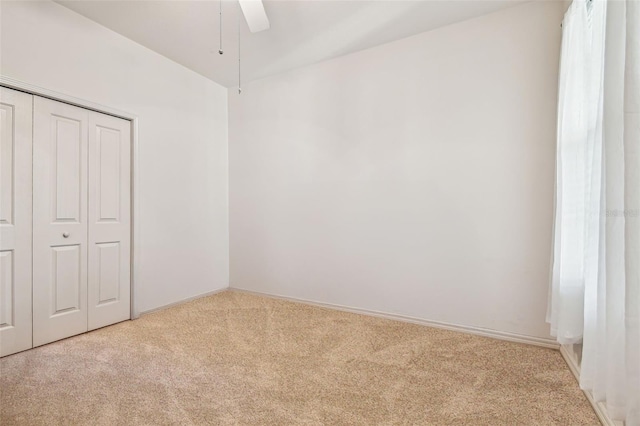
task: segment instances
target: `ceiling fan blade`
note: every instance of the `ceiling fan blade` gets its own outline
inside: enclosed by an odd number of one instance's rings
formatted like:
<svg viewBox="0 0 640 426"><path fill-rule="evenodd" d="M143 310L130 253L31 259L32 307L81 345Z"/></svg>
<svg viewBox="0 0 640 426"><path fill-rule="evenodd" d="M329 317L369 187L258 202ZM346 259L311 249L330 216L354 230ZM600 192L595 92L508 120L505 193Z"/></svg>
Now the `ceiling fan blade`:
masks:
<svg viewBox="0 0 640 426"><path fill-rule="evenodd" d="M248 25L251 32L254 33L269 29L270 27L269 21L266 14L262 0L238 0Z"/></svg>

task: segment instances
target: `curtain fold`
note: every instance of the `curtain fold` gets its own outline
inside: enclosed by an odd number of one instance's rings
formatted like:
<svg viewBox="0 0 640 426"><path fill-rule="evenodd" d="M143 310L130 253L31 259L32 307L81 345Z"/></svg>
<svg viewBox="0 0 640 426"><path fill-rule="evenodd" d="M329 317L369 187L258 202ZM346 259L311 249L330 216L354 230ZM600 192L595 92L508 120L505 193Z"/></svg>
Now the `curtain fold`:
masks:
<svg viewBox="0 0 640 426"><path fill-rule="evenodd" d="M625 261L626 285L625 289L626 303L625 310L627 395L626 419L627 425L640 425L640 0L626 2L625 102L624 132L625 150L625 203L626 212L625 233Z"/></svg>
<svg viewBox="0 0 640 426"><path fill-rule="evenodd" d="M604 401L612 418L625 421L628 426L640 424L640 2L636 0L574 0L564 18L559 90L553 266L547 320L551 325L551 332L561 344L582 343L581 388L592 391L596 401Z"/></svg>

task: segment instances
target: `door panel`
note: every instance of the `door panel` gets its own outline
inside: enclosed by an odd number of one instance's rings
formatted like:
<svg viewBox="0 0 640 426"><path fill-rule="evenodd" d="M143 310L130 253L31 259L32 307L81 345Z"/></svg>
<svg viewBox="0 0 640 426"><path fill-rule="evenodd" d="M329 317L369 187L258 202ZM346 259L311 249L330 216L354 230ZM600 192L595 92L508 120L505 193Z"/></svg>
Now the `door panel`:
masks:
<svg viewBox="0 0 640 426"><path fill-rule="evenodd" d="M14 314L14 304L13 302L15 293L14 288L15 283L13 277L14 273L13 260L13 251L8 250L6 251L0 251L0 302L3 304L0 308L0 328L11 327L15 325Z"/></svg>
<svg viewBox="0 0 640 426"><path fill-rule="evenodd" d="M2 135L0 139L1 150L0 163L0 182L2 182L2 191L0 194L0 223L5 224L13 224L13 199L15 195L14 176L15 170L13 166L15 160L14 149L15 141L13 136L14 130L14 121L15 105L8 104L0 103L0 111L1 129ZM3 97L2 101L7 101Z"/></svg>
<svg viewBox="0 0 640 426"><path fill-rule="evenodd" d="M0 357L27 349L32 347L32 266L32 96L24 93L5 88L0 88Z"/></svg>
<svg viewBox="0 0 640 426"><path fill-rule="evenodd" d="M69 245L71 246L53 247L52 250L53 267L51 281L52 287L50 291L53 296L51 311L53 316L79 310L81 305L80 301L81 293L81 249L81 245Z"/></svg>
<svg viewBox="0 0 640 426"><path fill-rule="evenodd" d="M53 115L51 124L55 127L55 135L53 141L55 145L55 153L52 172L55 177L55 184L52 199L55 208L52 222L80 222L80 214L81 210L80 203L84 200L81 196L82 166L82 147L83 139L81 138L82 126L81 122Z"/></svg>
<svg viewBox="0 0 640 426"><path fill-rule="evenodd" d="M87 252L88 230L87 212L88 198L88 131L89 111L62 103L34 96L34 131L33 150L34 178L33 201L34 206L33 273L33 335L34 347L87 331Z"/></svg>
<svg viewBox="0 0 640 426"><path fill-rule="evenodd" d="M122 144L120 131L98 126L95 128L96 136L95 142L96 146L95 155L97 156L96 161L98 182L96 186L96 200L98 203L98 222L116 222L120 220L120 192L122 180L121 159L121 152Z"/></svg>
<svg viewBox="0 0 640 426"><path fill-rule="evenodd" d="M130 196L130 151L130 122L100 113L92 112L89 119L89 276L88 290L89 302L89 330L105 326L130 318Z"/></svg>
<svg viewBox="0 0 640 426"><path fill-rule="evenodd" d="M98 291L97 306L104 304L118 301L120 298L120 263L121 259L119 243L97 243L97 277Z"/></svg>

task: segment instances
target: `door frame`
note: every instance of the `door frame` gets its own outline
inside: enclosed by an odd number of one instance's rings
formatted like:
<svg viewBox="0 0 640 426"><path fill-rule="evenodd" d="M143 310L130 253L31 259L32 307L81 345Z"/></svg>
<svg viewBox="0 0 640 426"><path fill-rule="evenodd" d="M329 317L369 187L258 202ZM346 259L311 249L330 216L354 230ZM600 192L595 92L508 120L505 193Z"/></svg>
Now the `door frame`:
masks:
<svg viewBox="0 0 640 426"><path fill-rule="evenodd" d="M130 278L131 286L130 319L136 319L141 315L137 305L137 284L139 277L140 246L140 223L139 219L140 211L139 157L138 130L139 119L137 115L100 104L53 91L42 87L17 80L0 74L0 86L28 93L86 109L131 121L131 244L131 274Z"/></svg>

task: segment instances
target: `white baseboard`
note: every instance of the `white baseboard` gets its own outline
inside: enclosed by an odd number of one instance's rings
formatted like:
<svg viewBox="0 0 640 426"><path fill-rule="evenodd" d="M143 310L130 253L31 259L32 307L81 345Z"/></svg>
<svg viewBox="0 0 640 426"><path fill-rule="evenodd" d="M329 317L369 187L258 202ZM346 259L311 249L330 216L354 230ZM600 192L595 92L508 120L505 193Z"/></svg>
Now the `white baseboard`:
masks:
<svg viewBox="0 0 640 426"><path fill-rule="evenodd" d="M460 325L428 320L395 314L345 306L283 296L230 287L229 290L301 303L331 309L347 312L372 316L416 324L426 326L477 335L496 339L554 349L559 349L559 345L555 340L535 337L477 327Z"/></svg>
<svg viewBox="0 0 640 426"><path fill-rule="evenodd" d="M184 299L154 308L144 311L140 312L139 316L141 316L163 310L169 308L184 304L185 303L201 298L214 295L226 291L230 289L228 287L224 287L219 289L208 292L203 293Z"/></svg>
<svg viewBox="0 0 640 426"><path fill-rule="evenodd" d="M609 415L605 404L601 402L596 402L591 391L583 390L583 392L594 410L602 425L607 426L624 426L624 422L612 420ZM579 383L580 371L580 366L576 357L567 347L566 345L560 345L560 352L562 355L570 370Z"/></svg>

